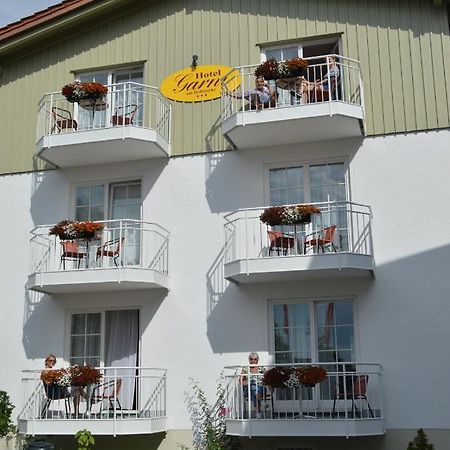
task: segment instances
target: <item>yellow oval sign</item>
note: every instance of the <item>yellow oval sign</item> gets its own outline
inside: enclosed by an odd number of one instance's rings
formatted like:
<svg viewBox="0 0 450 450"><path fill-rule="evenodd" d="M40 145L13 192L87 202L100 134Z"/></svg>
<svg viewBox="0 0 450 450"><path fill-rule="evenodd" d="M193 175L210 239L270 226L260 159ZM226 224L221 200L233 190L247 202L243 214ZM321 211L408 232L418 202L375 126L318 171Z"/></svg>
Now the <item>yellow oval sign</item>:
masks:
<svg viewBox="0 0 450 450"><path fill-rule="evenodd" d="M240 86L241 82L239 72L227 66L219 65L203 65L195 67L187 67L166 77L163 81L160 87L162 93L168 98L176 101L185 102L200 102L220 98L221 94L221 79L226 76L227 86L228 90L233 90Z"/></svg>

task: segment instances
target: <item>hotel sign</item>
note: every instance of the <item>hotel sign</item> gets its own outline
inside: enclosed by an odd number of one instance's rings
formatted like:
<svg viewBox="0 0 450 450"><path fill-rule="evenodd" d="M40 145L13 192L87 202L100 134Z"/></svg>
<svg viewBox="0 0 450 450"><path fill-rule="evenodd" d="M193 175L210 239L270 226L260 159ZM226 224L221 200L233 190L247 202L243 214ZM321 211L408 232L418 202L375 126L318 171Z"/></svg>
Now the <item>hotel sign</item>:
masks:
<svg viewBox="0 0 450 450"><path fill-rule="evenodd" d="M225 81L229 90L235 90L241 83L239 72L227 66L217 65L202 65L195 67L188 67L172 74L165 78L160 87L162 93L169 99L181 102L198 102L216 99L221 97L222 84L221 81L226 75Z"/></svg>

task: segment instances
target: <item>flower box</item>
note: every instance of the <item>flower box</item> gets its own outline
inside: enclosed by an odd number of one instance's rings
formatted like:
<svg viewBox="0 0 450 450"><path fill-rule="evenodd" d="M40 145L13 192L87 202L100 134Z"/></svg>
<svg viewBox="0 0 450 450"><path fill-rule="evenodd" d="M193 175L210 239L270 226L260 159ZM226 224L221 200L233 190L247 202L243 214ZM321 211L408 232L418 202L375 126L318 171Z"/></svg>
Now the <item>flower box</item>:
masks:
<svg viewBox="0 0 450 450"><path fill-rule="evenodd" d="M304 204L299 205L283 206L277 206L266 208L260 216L260 220L270 226L283 225L290 225L310 223L312 214L320 214L320 209L312 205Z"/></svg>
<svg viewBox="0 0 450 450"><path fill-rule="evenodd" d="M76 81L66 85L62 88L61 93L69 102L74 103L79 103L85 100L96 100L103 99L108 91L107 87L101 83L95 82L84 82Z"/></svg>
<svg viewBox="0 0 450 450"><path fill-rule="evenodd" d="M255 76L262 76L266 80L273 80L294 78L305 75L308 65L308 61L297 57L282 61L277 61L274 59L270 59L260 64L254 71Z"/></svg>
<svg viewBox="0 0 450 450"><path fill-rule="evenodd" d="M79 239L90 240L94 238L99 231L103 230L104 226L103 224L90 221L74 221L64 220L59 222L55 225L49 230L49 235L54 235L58 236L62 240L70 240Z"/></svg>

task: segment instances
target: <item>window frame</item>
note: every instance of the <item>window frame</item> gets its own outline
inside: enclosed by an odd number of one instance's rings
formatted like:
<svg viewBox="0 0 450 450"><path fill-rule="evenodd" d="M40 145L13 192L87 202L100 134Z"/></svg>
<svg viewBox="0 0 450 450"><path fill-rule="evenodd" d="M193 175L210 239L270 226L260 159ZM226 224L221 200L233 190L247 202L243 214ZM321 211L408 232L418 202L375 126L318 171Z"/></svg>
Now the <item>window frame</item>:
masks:
<svg viewBox="0 0 450 450"><path fill-rule="evenodd" d="M142 349L142 307L133 305L127 306L108 307L100 308L99 307L93 308L75 308L66 310L64 337L64 345L63 360L65 365L70 365L71 352L71 333L72 315L77 314L101 313L101 327L100 350L100 367L105 367L105 336L106 324L105 320L106 316L106 312L110 311L127 310L138 310L138 324L139 328L138 343L138 350L137 365L141 367Z"/></svg>
<svg viewBox="0 0 450 450"><path fill-rule="evenodd" d="M322 159L313 159L300 161L278 162L264 164L264 205L270 206L270 170L301 166L309 170L304 170L304 185L305 203L311 203L311 188L309 168L310 166L315 165L334 164L341 163L344 165L345 177L345 181L346 201L351 202L350 171L348 158L343 156L341 157L337 156L331 159L330 158Z"/></svg>
<svg viewBox="0 0 450 450"><path fill-rule="evenodd" d="M269 346L269 354L272 358L275 365L275 345L274 322L273 305L282 304L309 304L310 324L311 348L311 364L318 363L319 358L317 336L317 321L315 309L315 304L320 303L331 302L335 303L342 302L351 302L353 315L354 354L355 362L359 361L360 351L359 315L357 297L358 296L349 294L345 295L329 295L323 296L317 295L300 296L268 299L268 316L269 328L268 332Z"/></svg>
<svg viewBox="0 0 450 450"><path fill-rule="evenodd" d="M112 185L132 183L140 183L141 191L140 214L140 220L143 220L144 204L142 193L143 181L143 176L139 176L135 177L130 177L114 179L73 182L71 186L69 213L68 216L75 220L76 204L76 191L78 187L84 187L98 185L104 185L104 216L103 221L109 221L112 205L111 189Z"/></svg>

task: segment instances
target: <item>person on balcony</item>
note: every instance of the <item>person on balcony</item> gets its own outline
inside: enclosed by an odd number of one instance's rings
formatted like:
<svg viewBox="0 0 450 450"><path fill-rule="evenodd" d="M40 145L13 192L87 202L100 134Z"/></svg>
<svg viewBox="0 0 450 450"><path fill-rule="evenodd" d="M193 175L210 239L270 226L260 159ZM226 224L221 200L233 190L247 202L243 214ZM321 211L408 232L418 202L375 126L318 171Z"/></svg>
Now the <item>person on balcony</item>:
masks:
<svg viewBox="0 0 450 450"><path fill-rule="evenodd" d="M79 413L79 408L81 397L87 398L87 397L82 386L71 386L70 390L65 386L61 386L55 383L46 384L46 394L49 399L58 400L63 399L69 397L73 397L73 403L74 407L75 417L77 417ZM55 354L48 354L45 359L44 363L45 371L50 370L56 370L55 366L57 361Z"/></svg>
<svg viewBox="0 0 450 450"><path fill-rule="evenodd" d="M292 105L296 105L308 103L308 81L302 76L296 78L293 88L290 90L291 102Z"/></svg>
<svg viewBox="0 0 450 450"><path fill-rule="evenodd" d="M249 393L251 397L252 403L256 410L256 418L261 418L261 402L263 398L265 388L262 382L263 376L265 369L258 365L259 361L259 355L255 351L248 354L248 360L249 366L241 369L240 382L243 388L244 399L248 399Z"/></svg>
<svg viewBox="0 0 450 450"><path fill-rule="evenodd" d="M336 88L340 74L339 68L337 65L337 60L335 56L327 56L327 66L328 70L324 77L319 80L312 82L308 82L306 89L308 93L309 101L314 101L318 102L325 101L329 99L331 94L336 90ZM311 94L313 91L313 95Z"/></svg>
<svg viewBox="0 0 450 450"><path fill-rule="evenodd" d="M250 100L250 110L260 110L264 108L276 107L276 94L272 90L267 84L263 76L258 76L255 80L255 88L242 93L228 92L229 96L240 99L242 98Z"/></svg>

